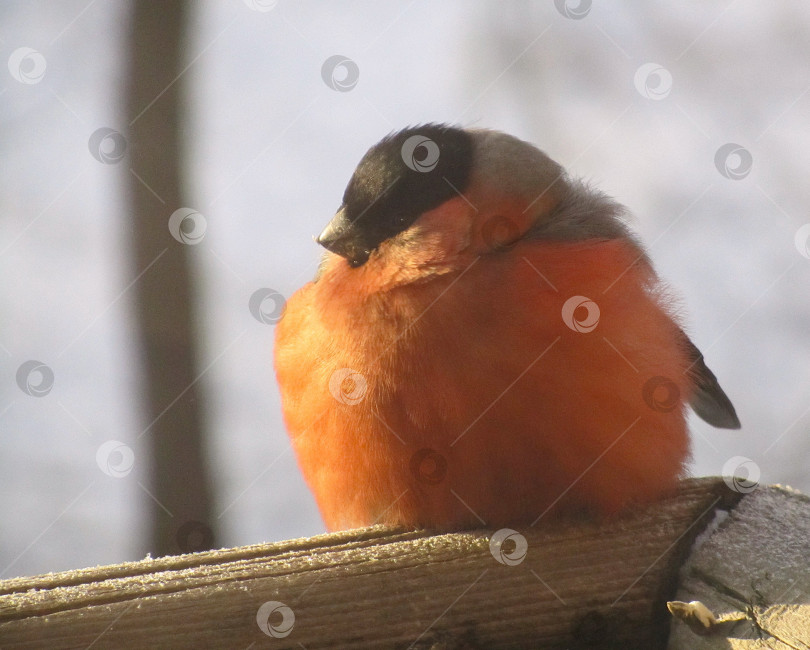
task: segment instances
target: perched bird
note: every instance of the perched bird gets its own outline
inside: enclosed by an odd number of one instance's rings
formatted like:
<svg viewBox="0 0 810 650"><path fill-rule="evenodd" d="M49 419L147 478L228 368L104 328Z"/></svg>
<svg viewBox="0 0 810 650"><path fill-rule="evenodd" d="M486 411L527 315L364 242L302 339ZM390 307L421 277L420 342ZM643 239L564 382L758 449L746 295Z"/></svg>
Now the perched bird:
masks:
<svg viewBox="0 0 810 650"><path fill-rule="evenodd" d="M383 523L447 530L535 523L545 516L587 511L602 517L661 497L677 484L690 453L685 411L689 405L709 424L727 429L740 427L734 408L677 320L671 295L659 280L644 249L624 223L625 208L565 172L563 168L534 146L502 132L428 123L388 135L365 154L350 179L338 212L316 240L327 249L316 278L290 297L276 331L275 364L285 419L299 463L328 527L334 530Z"/></svg>

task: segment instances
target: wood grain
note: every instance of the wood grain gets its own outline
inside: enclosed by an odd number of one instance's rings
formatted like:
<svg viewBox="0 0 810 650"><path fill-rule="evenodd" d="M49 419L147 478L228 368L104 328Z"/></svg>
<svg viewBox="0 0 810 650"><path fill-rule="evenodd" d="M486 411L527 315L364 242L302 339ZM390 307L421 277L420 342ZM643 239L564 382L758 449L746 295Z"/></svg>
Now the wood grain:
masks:
<svg viewBox="0 0 810 650"><path fill-rule="evenodd" d="M721 479L684 480L678 494L652 507L606 522L547 522L517 531L526 541L525 557L521 558L520 536L513 536L492 552L489 543L495 531L482 530L441 535L376 527L284 542L170 557L0 582L0 647L5 648L315 648L332 647L365 648L665 648L670 622L665 602L674 596L678 571L692 543L719 508L730 508L743 496L729 489ZM295 618L287 636L276 638L260 630L256 615L265 602L278 602L289 609L286 622L278 609L264 623L279 628Z"/></svg>

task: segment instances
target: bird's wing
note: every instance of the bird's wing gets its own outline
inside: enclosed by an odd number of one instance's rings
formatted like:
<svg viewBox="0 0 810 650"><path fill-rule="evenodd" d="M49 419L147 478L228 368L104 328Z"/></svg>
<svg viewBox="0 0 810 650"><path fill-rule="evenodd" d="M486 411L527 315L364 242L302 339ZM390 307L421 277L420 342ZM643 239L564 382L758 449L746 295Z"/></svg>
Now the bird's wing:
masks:
<svg viewBox="0 0 810 650"><path fill-rule="evenodd" d="M691 363L688 373L694 381L695 389L690 401L691 406L699 417L708 423L718 428L739 429L741 424L731 401L720 386L714 373L708 368L700 351L682 330L681 335Z"/></svg>

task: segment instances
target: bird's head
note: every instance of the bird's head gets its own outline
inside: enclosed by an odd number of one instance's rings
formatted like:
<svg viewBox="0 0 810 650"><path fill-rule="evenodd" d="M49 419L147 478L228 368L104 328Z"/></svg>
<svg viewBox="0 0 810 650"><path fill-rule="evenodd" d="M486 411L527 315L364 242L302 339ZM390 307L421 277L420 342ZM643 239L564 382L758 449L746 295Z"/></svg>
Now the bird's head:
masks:
<svg viewBox="0 0 810 650"><path fill-rule="evenodd" d="M345 259L349 266L356 269L374 259L407 261L411 266L451 263L461 255L479 255L504 249L533 229L548 221L551 233L555 210L572 189L563 168L534 146L505 133L481 129L466 129L440 124L428 124L409 128L386 136L363 156L347 185L339 211L316 240L327 250Z"/></svg>

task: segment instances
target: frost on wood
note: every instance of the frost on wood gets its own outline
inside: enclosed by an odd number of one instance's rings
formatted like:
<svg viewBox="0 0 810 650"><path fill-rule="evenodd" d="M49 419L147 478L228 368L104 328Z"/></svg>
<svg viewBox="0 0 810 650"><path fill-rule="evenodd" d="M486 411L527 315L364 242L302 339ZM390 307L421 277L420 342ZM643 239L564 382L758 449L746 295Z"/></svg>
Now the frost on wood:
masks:
<svg viewBox="0 0 810 650"><path fill-rule="evenodd" d="M715 508L730 508L742 495L731 491L721 478L684 480L677 493L657 503L608 520L545 521L534 527L439 534L375 527L265 545L192 554L0 582L0 645L4 648L198 648L374 648L585 648L662 649L670 630L666 603L690 543L712 518Z"/></svg>

